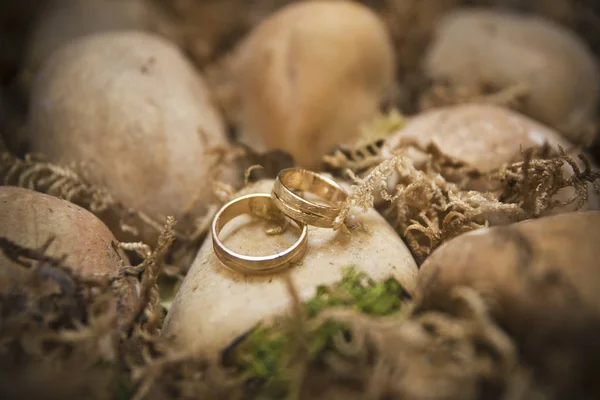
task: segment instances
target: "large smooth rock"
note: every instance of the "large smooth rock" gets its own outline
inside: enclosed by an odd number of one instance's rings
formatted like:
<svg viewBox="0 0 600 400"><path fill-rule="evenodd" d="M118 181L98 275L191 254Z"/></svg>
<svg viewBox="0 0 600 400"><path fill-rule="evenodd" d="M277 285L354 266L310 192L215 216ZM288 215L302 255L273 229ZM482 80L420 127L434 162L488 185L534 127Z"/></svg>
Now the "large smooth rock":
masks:
<svg viewBox="0 0 600 400"><path fill-rule="evenodd" d="M435 38L425 56L424 67L428 76L437 79L447 79L456 84L468 87L485 83L500 88L518 84L526 84L530 90L525 101L525 113L559 130L572 142L589 144L593 139L593 131L587 129L595 122L597 105L600 93L600 74L594 57L583 41L573 33L553 22L540 17L479 9L465 9L452 12L440 21Z"/></svg>
<svg viewBox="0 0 600 400"><path fill-rule="evenodd" d="M116 250L112 243L115 239L109 229L95 216L81 207L55 197L26 189L0 185L0 237L6 238L17 245L33 250L40 250L50 238L54 239L44 254L55 259L60 259L64 256L64 264L72 268L74 272L85 278L107 278L118 272L121 266L130 264L127 258L121 251ZM27 277L28 270L15 264L0 251L0 290L8 290L2 284ZM117 300L120 314L123 318L133 311L137 298L134 279L127 280L128 288L122 292L122 297Z"/></svg>
<svg viewBox="0 0 600 400"><path fill-rule="evenodd" d="M120 32L92 35L73 41L53 54L37 77L32 93L28 128L32 150L45 155L50 161L61 164L79 163L91 183L108 189L113 196L127 207L157 218L172 215L179 221L178 228L184 230L187 221L204 214L208 203L214 200L210 185L210 178L218 178L216 169L212 168L219 156L207 153L214 149L227 149L228 145L222 120L201 77L175 45L157 36L139 32ZM159 232L148 229L141 238L153 244ZM184 221L186 215L193 218Z"/></svg>
<svg viewBox="0 0 600 400"><path fill-rule="evenodd" d="M51 0L46 6L33 27L26 50L24 68L30 73L35 73L46 59L57 49L75 39L88 35L112 31L135 30L165 34L172 39L176 38L175 31L167 20L159 14L155 8L146 0Z"/></svg>
<svg viewBox="0 0 600 400"><path fill-rule="evenodd" d="M483 296L493 316L516 341L525 362L534 363L538 375L545 375L555 388L566 391L558 398L596 398L600 390L596 377L600 352L597 340L600 331L600 212L589 211L564 214L527 221L504 227L485 228L462 235L442 245L430 255L420 267L417 296L421 309L441 309L453 312L457 311L452 291L460 287L471 287ZM578 397L576 391L593 390L597 395Z"/></svg>
<svg viewBox="0 0 600 400"><path fill-rule="evenodd" d="M210 236L203 245L173 303L166 320L163 334L174 336L177 344L182 348L215 352L262 320L287 312L292 301L281 275L267 276L246 276L229 270L221 264L214 253ZM411 253L396 233L374 209L363 215L355 215L355 223L362 225L352 230L350 235L330 229L313 227L309 228L308 250L299 265L292 266L288 271L302 299L307 299L313 296L318 285L331 284L341 279L343 268L353 266L377 280L393 276L401 283L408 293L412 293L415 287L417 268ZM266 236L263 222L239 218L226 227L220 236L226 246L243 254L264 255L286 248L297 239L298 229L290 229L284 235ZM262 181L250 190L240 193L255 192L270 192L273 181Z"/></svg>
<svg viewBox="0 0 600 400"><path fill-rule="evenodd" d="M432 142L436 143L443 152L484 172L499 168L505 164L523 160L521 150L540 146L547 142L552 148L558 149L559 144L583 168L583 164L577 157L580 151L554 130L514 111L498 106L479 104L463 104L455 106L450 106L424 112L408 120L407 124L388 139L386 144L391 149L397 148L402 141L407 140L416 141L422 146ZM590 184L588 194L589 200L582 209L600 209L600 200ZM492 187L487 180L474 180L469 188L475 190L486 191ZM412 149L408 154L420 165L425 161L425 154ZM575 193L572 188L566 188L556 196L565 201ZM557 208L556 212L574 211L574 204L569 206ZM574 172L566 164L563 169L565 176L571 176Z"/></svg>
<svg viewBox="0 0 600 400"><path fill-rule="evenodd" d="M240 128L240 140L259 151L282 149L292 154L299 165L309 168L319 168L322 156L336 145L353 141L360 134L359 126L376 116L382 102L389 96L394 85L394 54L390 38L382 21L368 8L356 2L328 1L305 1L285 6L258 25L241 43L231 59L231 80L235 99L232 114Z"/></svg>

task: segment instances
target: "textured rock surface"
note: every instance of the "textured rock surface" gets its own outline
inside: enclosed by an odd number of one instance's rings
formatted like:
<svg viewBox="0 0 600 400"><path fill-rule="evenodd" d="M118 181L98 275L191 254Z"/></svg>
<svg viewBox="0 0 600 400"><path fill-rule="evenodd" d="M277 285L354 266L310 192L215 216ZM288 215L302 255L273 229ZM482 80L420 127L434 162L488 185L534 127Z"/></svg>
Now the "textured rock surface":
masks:
<svg viewBox="0 0 600 400"><path fill-rule="evenodd" d="M462 235L441 246L420 266L417 296L424 309L440 309L452 310L456 304L452 298L452 291L459 287L471 287L482 294L493 315L517 342L525 360L538 364L538 374L549 374L555 388L564 389L563 385L575 385L574 390L589 390L590 386L579 382L596 382L598 357L600 349L597 345L597 337L600 330L600 271L598 261L600 257L600 212L591 211L565 214L522 222L506 227L485 228Z"/></svg>
<svg viewBox="0 0 600 400"><path fill-rule="evenodd" d="M216 351L263 319L287 312L292 300L280 275L260 277L246 276L230 271L217 260L212 247L210 236L203 245L196 259L174 301L165 323L164 334L174 335L179 346L188 349L200 348L209 351ZM394 276L409 293L414 289L417 269L414 259L407 248L395 232L375 210L370 210L366 215L356 215L355 223L362 225L353 230L350 235L329 229L309 227L308 251L299 265L293 266L288 270L301 298L306 299L314 295L317 285L331 284L341 279L343 268L354 265L358 270L366 272L376 280ZM298 236L297 228L278 236L266 236L263 222L250 222L241 218L231 222L220 236L226 246L243 254L261 255L272 254L291 245ZM250 191L270 193L272 181L262 181Z"/></svg>

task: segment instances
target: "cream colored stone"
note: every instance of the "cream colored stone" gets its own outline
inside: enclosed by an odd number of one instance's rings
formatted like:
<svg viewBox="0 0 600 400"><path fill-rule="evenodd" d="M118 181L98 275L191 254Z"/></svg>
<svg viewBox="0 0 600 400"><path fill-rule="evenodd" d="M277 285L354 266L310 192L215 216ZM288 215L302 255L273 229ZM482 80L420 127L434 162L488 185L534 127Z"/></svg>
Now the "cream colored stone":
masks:
<svg viewBox="0 0 600 400"><path fill-rule="evenodd" d="M34 73L48 56L65 44L74 39L93 34L112 31L135 30L162 33L173 39L177 36L174 29L167 20L158 13L147 0L51 0L32 30L25 56L25 68L29 73Z"/></svg>
<svg viewBox="0 0 600 400"><path fill-rule="evenodd" d="M521 149L543 145L546 140L552 148L557 149L560 144L582 167L583 165L576 156L581 152L552 129L516 112L498 106L478 104L463 104L424 112L410 119L403 128L387 140L387 145L392 149L397 147L400 141L410 139L425 145L431 141L437 144L443 152L485 172L501 167L503 164L522 160ZM600 208L600 201L590 184L589 197L590 201L584 206L583 210ZM416 160L418 165L422 164L425 155L417 151L410 151L410 156ZM472 188L478 190L489 190L488 182L476 182ZM569 188L559 193L561 199L566 199L575 193ZM558 209L560 211L573 211L574 207L570 206ZM572 168L564 166L565 174L572 175Z"/></svg>
<svg viewBox="0 0 600 400"><path fill-rule="evenodd" d="M121 32L92 35L73 41L53 54L37 77L32 93L28 128L32 150L45 155L52 162L66 164L73 162L84 163L85 172L91 183L107 188L115 198L126 206L154 217L172 215L179 221L178 229L184 229L186 223L181 218L188 210L192 216L202 216L208 202L213 200L209 179L217 177L210 171L218 156L206 152L228 146L223 122L202 79L175 45L157 36L139 32ZM149 229L142 237L153 244L158 232Z"/></svg>
<svg viewBox="0 0 600 400"><path fill-rule="evenodd" d="M518 84L525 84L530 88L526 104L526 114L561 131L574 143L591 143L593 136L587 128L595 119L600 87L600 75L593 55L583 42L571 32L552 22L539 17L504 13L496 11L466 9L453 12L440 21L435 39L426 54L424 66L427 73L432 78L449 80L464 86L478 85L481 81L500 88Z"/></svg>
<svg viewBox="0 0 600 400"><path fill-rule="evenodd" d="M355 2L331 1L308 1L295 3L282 8L257 26L240 45L231 61L232 81L237 101L233 115L240 127L240 139L257 150L282 149L292 154L300 166L317 169L321 164L321 157L335 145L352 141L359 133L359 125L375 116L382 102L394 84L394 55L390 39L382 21L365 6Z"/></svg>
<svg viewBox="0 0 600 400"><path fill-rule="evenodd" d="M174 301L166 320L163 333L167 335L174 335L179 346L186 349L200 349L211 352L217 351L260 321L288 311L291 302L285 284L280 275L260 277L242 275L228 270L217 260L212 247L210 236L202 246L198 255ZM301 298L307 299L314 295L317 285L331 284L341 279L343 268L354 265L358 270L365 272L376 280L394 276L410 294L414 291L417 268L412 255L397 234L374 209L363 215L356 215L354 222L361 224L363 228L356 228L348 235L340 231L310 227L307 252L301 263L288 270ZM266 236L263 223L234 220L228 225L220 236L228 247L243 254L262 255L271 254L288 246L297 238L297 229L278 236ZM257 186L243 192L270 192L272 181L261 181Z"/></svg>

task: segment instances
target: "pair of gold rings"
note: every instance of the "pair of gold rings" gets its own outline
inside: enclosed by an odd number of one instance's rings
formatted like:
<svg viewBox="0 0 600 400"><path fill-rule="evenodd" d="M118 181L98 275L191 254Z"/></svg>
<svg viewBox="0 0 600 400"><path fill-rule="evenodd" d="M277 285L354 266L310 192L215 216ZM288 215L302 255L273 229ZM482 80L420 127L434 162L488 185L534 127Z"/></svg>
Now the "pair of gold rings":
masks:
<svg viewBox="0 0 600 400"><path fill-rule="evenodd" d="M300 168L291 168L280 171L276 179L271 194L251 194L239 197L224 205L215 216L212 226L213 247L217 257L222 263L233 270L247 274L265 274L278 272L303 257L306 250L308 231L307 225L330 228L334 226L335 220L339 214L341 202L345 201L348 195L344 189L335 181L319 174ZM300 236L292 246L281 252L266 256L249 256L240 254L227 249L218 237L224 226L234 218L243 214L250 214L260 216L282 214L296 222L301 230ZM321 204L305 199L303 195L306 191L326 201L327 204Z"/></svg>

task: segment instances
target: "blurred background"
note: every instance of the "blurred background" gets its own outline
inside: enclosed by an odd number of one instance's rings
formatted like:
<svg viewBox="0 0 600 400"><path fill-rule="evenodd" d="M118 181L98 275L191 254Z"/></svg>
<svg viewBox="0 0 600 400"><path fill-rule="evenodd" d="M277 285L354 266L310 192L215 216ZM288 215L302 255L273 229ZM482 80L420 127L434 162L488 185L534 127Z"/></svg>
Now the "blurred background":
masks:
<svg viewBox="0 0 600 400"><path fill-rule="evenodd" d="M123 28L149 30L163 35L178 44L201 70L210 70L255 26L275 10L294 1L286 0L19 0L0 2L0 119L2 132L14 132L23 119L27 103L25 87L42 59L66 41L86 34ZM419 107L417 99L423 89L424 82L421 68L422 56L431 38L433 29L440 16L456 7L475 6L514 10L546 17L568 28L580 36L597 56L600 51L600 2L593 0L363 0L362 2L377 12L385 21L393 40L397 56L397 79L404 91L395 100L399 109L406 114L416 113ZM13 134L6 140L14 152L21 155L27 150L25 143ZM598 157L598 143L594 144L594 155Z"/></svg>

